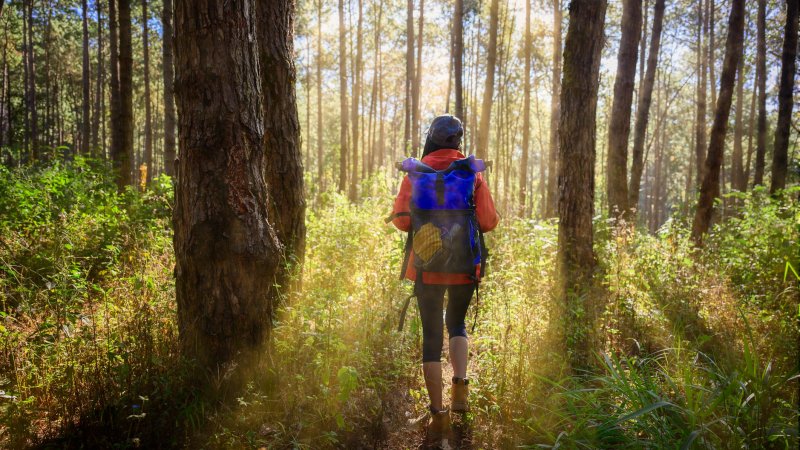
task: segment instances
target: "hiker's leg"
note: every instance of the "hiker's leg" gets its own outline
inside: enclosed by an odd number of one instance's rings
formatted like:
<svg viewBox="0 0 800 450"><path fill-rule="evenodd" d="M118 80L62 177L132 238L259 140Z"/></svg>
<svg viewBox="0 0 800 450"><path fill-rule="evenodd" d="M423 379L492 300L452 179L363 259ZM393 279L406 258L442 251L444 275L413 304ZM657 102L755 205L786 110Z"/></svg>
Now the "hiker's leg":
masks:
<svg viewBox="0 0 800 450"><path fill-rule="evenodd" d="M450 286L448 290L448 300L446 322L449 335L449 353L455 377L462 378L466 378L466 374L468 355L468 340L465 321L467 310L471 300L474 289L474 285L458 285Z"/></svg>
<svg viewBox="0 0 800 450"><path fill-rule="evenodd" d="M417 286L417 299L423 331L423 372L427 389L429 394L431 407L437 410L443 410L442 393L442 383L441 352L443 336L443 325L442 316L445 287L434 285Z"/></svg>

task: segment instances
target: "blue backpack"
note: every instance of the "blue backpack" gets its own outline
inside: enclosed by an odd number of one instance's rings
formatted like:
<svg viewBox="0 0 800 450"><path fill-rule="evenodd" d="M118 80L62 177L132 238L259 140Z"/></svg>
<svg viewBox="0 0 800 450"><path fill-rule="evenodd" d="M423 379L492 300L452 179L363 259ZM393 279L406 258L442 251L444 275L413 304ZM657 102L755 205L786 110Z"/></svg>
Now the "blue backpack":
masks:
<svg viewBox="0 0 800 450"><path fill-rule="evenodd" d="M480 276L484 273L486 253L482 234L477 219L474 201L474 190L476 174L485 170L487 165L483 161L472 156L452 162L445 170L436 170L415 158L409 158L398 164L398 168L407 173L411 184L410 216L412 227L407 240L401 278L404 277L412 249L414 250L414 263L419 284L422 280L422 272L432 272L469 275L477 284L476 265L480 265Z"/></svg>

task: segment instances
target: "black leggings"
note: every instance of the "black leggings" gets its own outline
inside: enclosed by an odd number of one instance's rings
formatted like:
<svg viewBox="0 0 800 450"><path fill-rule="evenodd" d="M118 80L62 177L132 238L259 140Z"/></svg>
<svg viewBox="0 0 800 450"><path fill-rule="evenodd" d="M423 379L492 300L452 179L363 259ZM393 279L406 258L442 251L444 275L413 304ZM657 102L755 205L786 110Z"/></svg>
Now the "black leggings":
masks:
<svg viewBox="0 0 800 450"><path fill-rule="evenodd" d="M417 300L423 331L423 362L441 362L443 335L443 303L445 291L448 291L448 301L445 321L450 339L459 336L467 337L465 321L467 310L471 300L474 289L474 284L456 285L426 285L420 284L416 286Z"/></svg>

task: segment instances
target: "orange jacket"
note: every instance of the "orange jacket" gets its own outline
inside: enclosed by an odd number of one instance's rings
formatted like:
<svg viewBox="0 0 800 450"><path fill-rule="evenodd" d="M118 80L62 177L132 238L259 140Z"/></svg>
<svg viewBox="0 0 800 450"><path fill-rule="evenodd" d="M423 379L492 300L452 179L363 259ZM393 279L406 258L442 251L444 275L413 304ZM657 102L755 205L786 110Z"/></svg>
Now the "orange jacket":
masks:
<svg viewBox="0 0 800 450"><path fill-rule="evenodd" d="M483 178L482 173L478 173L475 180L474 199L478 224L482 232L487 232L493 230L499 222L500 218L495 208L491 194ZM444 170L454 161L466 157L456 149L439 149L422 158L422 162L437 170ZM423 284L470 284L474 282L468 275L431 272L423 272ZM410 212L411 183L407 176L403 180L401 186L394 203L393 214ZM407 232L411 231L411 218L406 214L405 216L395 216L392 222L399 229ZM413 251L405 273L405 278L416 281L416 272L413 262ZM480 276L480 265L476 265L476 277Z"/></svg>

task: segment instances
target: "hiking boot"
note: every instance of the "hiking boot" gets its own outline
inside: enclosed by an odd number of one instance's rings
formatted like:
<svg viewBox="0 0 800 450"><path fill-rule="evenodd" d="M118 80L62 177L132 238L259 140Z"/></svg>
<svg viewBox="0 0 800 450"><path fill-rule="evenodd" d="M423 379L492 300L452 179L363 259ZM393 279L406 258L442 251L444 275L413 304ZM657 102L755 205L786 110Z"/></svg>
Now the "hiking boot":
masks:
<svg viewBox="0 0 800 450"><path fill-rule="evenodd" d="M426 429L426 443L429 445L437 445L441 443L443 439L449 439L450 431L450 419L449 410L445 409L440 411L436 411L431 408L430 417Z"/></svg>
<svg viewBox="0 0 800 450"><path fill-rule="evenodd" d="M469 412L468 395L468 386L469 380L465 378L464 379L453 376L451 392L451 410L454 412Z"/></svg>

